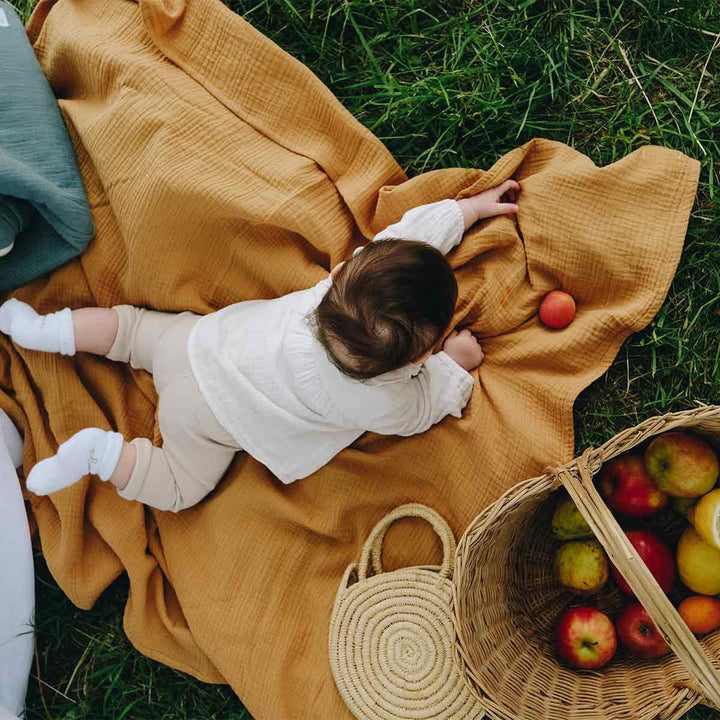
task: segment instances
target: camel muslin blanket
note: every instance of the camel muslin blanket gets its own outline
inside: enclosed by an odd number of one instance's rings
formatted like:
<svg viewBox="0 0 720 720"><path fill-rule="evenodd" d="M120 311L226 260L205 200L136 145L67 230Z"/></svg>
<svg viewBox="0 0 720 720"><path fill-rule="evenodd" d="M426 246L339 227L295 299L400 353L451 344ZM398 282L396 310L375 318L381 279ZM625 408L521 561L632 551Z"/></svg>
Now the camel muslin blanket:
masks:
<svg viewBox="0 0 720 720"><path fill-rule="evenodd" d="M83 256L15 293L40 311L127 303L167 311L211 312L237 301L278 296L317 283L356 247L418 204L475 193L513 176L522 183L519 215L480 222L449 257L460 283L456 320L481 335L486 355L463 419L449 418L422 435L406 438L366 435L312 476L285 488L256 460L241 452L215 492L199 505L175 515L120 499L113 487L94 478L47 498L30 497L44 552L55 578L74 603L87 609L121 572L130 578L124 628L139 651L209 682L229 682L257 720L350 718L334 686L327 657L328 624L338 582L374 524L394 506L416 500L442 512L459 535L475 515L511 486L573 456L572 404L578 392L605 371L626 335L647 325L664 298L679 258L698 177L698 163L669 148L645 147L603 169L564 144L536 139L502 157L489 171L444 168L408 180L383 144L350 115L312 72L215 0L42 0L28 27L36 52L60 103L78 154L97 232ZM21 350L3 338L0 342L0 405L24 429L26 472L82 426L114 427L128 437L145 436L160 444L155 417L156 396L150 375L88 354L70 358ZM428 527L408 521L388 533L387 567L436 561L440 552ZM535 313L543 294L561 286L578 300L577 319L561 333L542 328Z"/></svg>

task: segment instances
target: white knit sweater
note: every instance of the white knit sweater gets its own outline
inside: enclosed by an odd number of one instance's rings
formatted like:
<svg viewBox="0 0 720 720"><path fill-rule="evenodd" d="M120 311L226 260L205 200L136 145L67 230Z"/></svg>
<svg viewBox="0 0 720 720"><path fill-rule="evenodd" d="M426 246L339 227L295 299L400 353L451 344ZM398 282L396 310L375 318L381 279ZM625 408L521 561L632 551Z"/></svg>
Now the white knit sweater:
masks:
<svg viewBox="0 0 720 720"><path fill-rule="evenodd" d="M421 365L410 365L364 382L352 379L339 372L310 328L309 318L332 283L330 275L314 287L275 299L240 302L201 318L193 329L188 346L191 365L204 397L219 422L248 453L267 466L282 482L289 483L315 472L366 431L407 436L423 432L449 414L459 418L473 390L473 377L442 351ZM375 239L396 238L422 240L447 253L461 241L464 229L463 213L455 200L446 200L412 209L398 222L378 234Z"/></svg>

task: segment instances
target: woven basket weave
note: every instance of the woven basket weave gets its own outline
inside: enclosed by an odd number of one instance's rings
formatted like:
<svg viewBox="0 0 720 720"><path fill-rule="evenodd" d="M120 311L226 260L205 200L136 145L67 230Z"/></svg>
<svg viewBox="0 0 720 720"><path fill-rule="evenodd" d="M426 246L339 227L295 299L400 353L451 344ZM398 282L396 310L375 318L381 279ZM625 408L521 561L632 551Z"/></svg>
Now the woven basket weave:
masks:
<svg viewBox="0 0 720 720"><path fill-rule="evenodd" d="M455 545L453 533L443 518L425 505L409 504L397 508L378 523L369 536L362 550L359 562L348 567L340 584L332 616L329 641L330 663L338 689L349 709L360 720L470 720L483 717L483 710L467 688L454 655L454 632L451 613L453 568ZM382 546L386 531L395 521L407 517L419 517L429 521L443 542L444 560L442 566L417 566L384 573L381 562Z"/></svg>
<svg viewBox="0 0 720 720"><path fill-rule="evenodd" d="M461 540L457 551L453 601L459 658L466 668L466 680L491 717L506 720L623 720L678 719L698 702L720 709L720 630L698 640L689 630L645 566L596 491L592 479L604 462L631 449L641 450L648 439L664 431L684 429L701 435L720 448L720 407L704 407L654 418L623 432L598 449L592 449L562 468L514 487L473 521ZM613 562L617 566L670 645L674 653L652 661L639 661L620 651L609 665L598 671L579 671L564 667L553 656L552 626L559 612L576 599L558 585L553 576L553 554L557 544L549 531L553 505L548 496L564 485ZM598 605L612 615L621 605L617 590L608 589L595 599Z"/></svg>

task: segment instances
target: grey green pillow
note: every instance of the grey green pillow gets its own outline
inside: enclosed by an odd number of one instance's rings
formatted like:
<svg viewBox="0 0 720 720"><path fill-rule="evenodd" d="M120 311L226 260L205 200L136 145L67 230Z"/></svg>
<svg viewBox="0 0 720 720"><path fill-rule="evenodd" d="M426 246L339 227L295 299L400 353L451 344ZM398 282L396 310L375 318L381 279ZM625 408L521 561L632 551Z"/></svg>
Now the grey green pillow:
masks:
<svg viewBox="0 0 720 720"><path fill-rule="evenodd" d="M13 249L16 237L27 228L35 212L33 206L24 200L7 196L0 196L0 257L6 255Z"/></svg>
<svg viewBox="0 0 720 720"><path fill-rule="evenodd" d="M8 3L0 0L0 82L2 97L0 104L0 254L5 253L0 259L0 291L17 287L51 271L84 251L94 234L92 219L73 146L56 100L35 56L20 19Z"/></svg>

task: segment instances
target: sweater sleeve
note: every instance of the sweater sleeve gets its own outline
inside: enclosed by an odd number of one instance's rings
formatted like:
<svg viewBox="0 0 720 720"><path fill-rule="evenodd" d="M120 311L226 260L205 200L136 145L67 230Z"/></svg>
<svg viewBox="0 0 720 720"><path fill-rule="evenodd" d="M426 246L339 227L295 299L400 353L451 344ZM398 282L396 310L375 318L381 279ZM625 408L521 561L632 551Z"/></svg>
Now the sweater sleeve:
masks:
<svg viewBox="0 0 720 720"><path fill-rule="evenodd" d="M371 421L366 429L380 434L408 436L424 432L448 415L460 417L471 396L474 384L472 375L465 370L444 352L439 352L428 359L418 375L396 390L403 395L392 406L392 410Z"/></svg>
<svg viewBox="0 0 720 720"><path fill-rule="evenodd" d="M458 245L462 239L464 231L464 218L458 202L449 198L438 202L423 205L407 210L400 221L389 226L375 236L374 240L393 239L400 239L417 240L433 246L445 255Z"/></svg>

